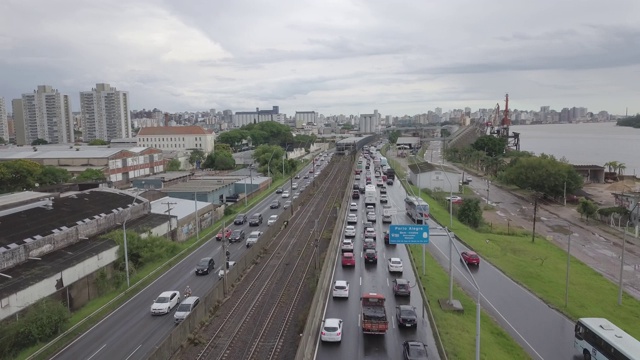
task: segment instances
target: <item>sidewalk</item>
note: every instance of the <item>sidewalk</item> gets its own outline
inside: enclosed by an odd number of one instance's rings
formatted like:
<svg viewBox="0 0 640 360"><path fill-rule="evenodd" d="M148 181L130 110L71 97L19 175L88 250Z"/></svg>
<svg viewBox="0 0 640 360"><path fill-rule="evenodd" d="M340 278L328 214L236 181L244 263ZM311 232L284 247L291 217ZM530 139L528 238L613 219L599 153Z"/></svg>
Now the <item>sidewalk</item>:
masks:
<svg viewBox="0 0 640 360"><path fill-rule="evenodd" d="M575 257L615 283L619 282L620 266L620 258L622 243L622 233L605 225L587 224L572 207L556 206L543 204L539 204L536 216L536 233L554 242L557 246L566 251L569 235L571 235L571 254ZM532 199L516 193L498 185L490 183L491 203L495 208L494 210L485 210L483 216L486 221L500 226L532 230L533 208ZM625 290L635 298L640 299L640 250L637 244L639 240L627 235L627 239L623 277ZM483 175L465 168L464 171L476 177L470 186L478 196L486 202L486 188ZM387 156L401 164L404 169L408 172L408 158L397 158L393 152L389 151Z"/></svg>

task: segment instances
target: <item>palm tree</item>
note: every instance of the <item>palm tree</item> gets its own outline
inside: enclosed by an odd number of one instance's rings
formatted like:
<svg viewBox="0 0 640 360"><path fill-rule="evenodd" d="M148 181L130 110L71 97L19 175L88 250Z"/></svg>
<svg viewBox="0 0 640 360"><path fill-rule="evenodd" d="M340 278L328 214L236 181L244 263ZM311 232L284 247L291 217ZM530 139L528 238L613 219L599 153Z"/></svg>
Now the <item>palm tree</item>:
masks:
<svg viewBox="0 0 640 360"><path fill-rule="evenodd" d="M617 167L618 162L616 161L610 161L604 164L604 166L608 168L608 171L609 173L614 172Z"/></svg>
<svg viewBox="0 0 640 360"><path fill-rule="evenodd" d="M626 170L626 165L623 163L619 163L617 167L618 176L619 175L623 175L624 173L625 168Z"/></svg>

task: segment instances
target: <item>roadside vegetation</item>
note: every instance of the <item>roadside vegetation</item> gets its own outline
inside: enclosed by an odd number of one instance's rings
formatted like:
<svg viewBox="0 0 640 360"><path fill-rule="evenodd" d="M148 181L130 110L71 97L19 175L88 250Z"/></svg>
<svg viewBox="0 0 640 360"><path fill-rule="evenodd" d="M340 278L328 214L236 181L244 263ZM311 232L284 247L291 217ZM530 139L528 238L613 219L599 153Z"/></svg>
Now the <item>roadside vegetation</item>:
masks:
<svg viewBox="0 0 640 360"><path fill-rule="evenodd" d="M412 260L416 270L416 276L419 276L428 300L434 319L446 353L449 359L470 359L475 352L475 329L476 323L475 300L464 292L458 285L454 285L453 294L454 298L460 301L465 311L461 313L442 310L437 299L448 298L449 292L449 275L439 264L435 258L427 251L426 256L426 275L423 275L422 260L422 249L420 245L408 245ZM496 360L529 359L531 358L517 342L496 323L494 319L482 310L481 319L481 358Z"/></svg>
<svg viewBox="0 0 640 360"><path fill-rule="evenodd" d="M127 231L130 282L131 286L127 290L123 248L119 252L119 257L110 276L104 271L98 272L95 280L100 296L91 300L82 308L70 314L62 302L46 298L45 305L54 309L61 307L66 315L64 319L56 317L55 310L45 317L35 317L44 330L37 330L34 336L26 339L16 339L15 336L24 336L24 329L30 329L34 327L24 322L29 316L20 317L17 322L7 322L0 330L0 346L13 346L5 351L14 355L5 358L0 348L0 358L26 359L62 333L70 331L37 356L36 359L48 359L72 340L89 329L136 294L153 281L194 251L203 243L210 240L222 227L223 221L227 224L231 223L236 213L245 212L268 196L279 187L290 181L289 177L280 177L275 180L270 190L264 191L248 201L246 207L242 201L226 207L224 217L208 228L200 231L200 239L193 237L182 243L170 242L165 238L149 236L143 240L136 232ZM120 229L104 235L123 245L123 234ZM309 162L305 160L296 162L297 168L290 169L292 176ZM21 332L14 329L23 329Z"/></svg>
<svg viewBox="0 0 640 360"><path fill-rule="evenodd" d="M625 118L617 121L617 126L623 126L627 127L640 128L640 114L635 115L637 116L629 117Z"/></svg>
<svg viewBox="0 0 640 360"><path fill-rule="evenodd" d="M539 236L532 238L532 232L486 224L483 220L478 226L468 225L460 221L460 205L455 204L454 208L453 230L459 239L514 280L528 289L552 307L574 320L583 317L602 317L610 320L636 338L640 338L640 325L637 321L640 316L640 301L623 292L622 306L617 306L618 286L576 258L571 257L568 303L565 307L565 278L567 259L567 253L546 238ZM449 225L449 208L443 194L432 193L423 189L421 193L423 199L429 203L431 216L443 226ZM397 161L389 161L398 173L402 169ZM414 185L404 184L417 194L418 190ZM585 215L594 209L585 204Z"/></svg>

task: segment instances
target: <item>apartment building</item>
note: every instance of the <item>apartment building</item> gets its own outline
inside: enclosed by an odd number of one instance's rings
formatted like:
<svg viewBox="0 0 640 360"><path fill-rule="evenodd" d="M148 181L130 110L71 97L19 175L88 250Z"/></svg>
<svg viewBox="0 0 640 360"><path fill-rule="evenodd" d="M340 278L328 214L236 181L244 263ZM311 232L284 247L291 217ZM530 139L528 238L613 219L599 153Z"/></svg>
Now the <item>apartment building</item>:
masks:
<svg viewBox="0 0 640 360"><path fill-rule="evenodd" d="M141 128L136 138L138 146L156 148L165 151L169 151L195 149L200 149L206 153L212 152L214 148L215 133L200 126L168 126L166 127L145 127Z"/></svg>
<svg viewBox="0 0 640 360"><path fill-rule="evenodd" d="M285 118L285 114L279 113L279 106L273 106L271 110L261 110L257 107L255 112L251 111L247 112L237 112L232 116L232 120L234 127L238 128L243 126L249 124L267 121L275 121L284 124Z"/></svg>
<svg viewBox="0 0 640 360"><path fill-rule="evenodd" d="M8 142L10 137L8 124L7 111L6 104L4 98L0 97L0 137L6 141L7 142Z"/></svg>
<svg viewBox="0 0 640 360"><path fill-rule="evenodd" d="M90 91L80 92L81 114L81 121L84 141L89 142L96 139L101 139L107 141L112 139L127 138L132 137L131 130L131 122L129 104L129 94L125 91L120 91L106 83L99 83Z"/></svg>
<svg viewBox="0 0 640 360"><path fill-rule="evenodd" d="M19 145L29 145L34 141L38 139L44 140L51 144L68 143L74 143L74 132L71 113L71 103L68 95L63 95L48 85L39 85L33 93L27 93L22 95L21 99L14 99L12 103L16 133L16 143Z"/></svg>

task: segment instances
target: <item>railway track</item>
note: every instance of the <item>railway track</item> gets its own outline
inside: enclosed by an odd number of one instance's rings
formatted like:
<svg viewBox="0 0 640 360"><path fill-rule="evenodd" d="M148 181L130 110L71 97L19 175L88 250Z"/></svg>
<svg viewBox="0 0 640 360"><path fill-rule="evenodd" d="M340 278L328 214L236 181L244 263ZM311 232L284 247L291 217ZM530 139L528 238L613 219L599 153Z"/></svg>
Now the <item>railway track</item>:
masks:
<svg viewBox="0 0 640 360"><path fill-rule="evenodd" d="M301 207L284 232L270 245L271 253L268 258L262 260L260 266L254 269L259 273L238 296L233 296L228 301L234 301L233 306L208 333L212 333L196 359L276 359L283 345L283 338L292 320L301 292L305 285L305 279L310 269L316 247L314 245L316 234L321 234L329 222L329 216L336 200L340 200L345 187L337 185L345 181L343 173L351 171L351 161L338 158L332 162L327 170L329 173L321 184L315 184L317 191ZM315 219L319 219L318 227L314 232Z"/></svg>

